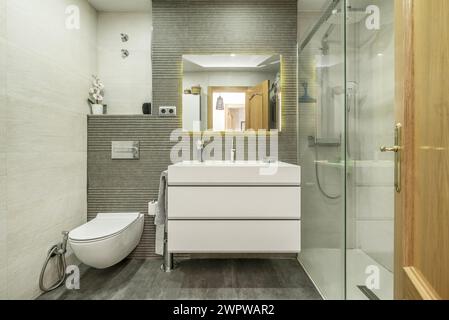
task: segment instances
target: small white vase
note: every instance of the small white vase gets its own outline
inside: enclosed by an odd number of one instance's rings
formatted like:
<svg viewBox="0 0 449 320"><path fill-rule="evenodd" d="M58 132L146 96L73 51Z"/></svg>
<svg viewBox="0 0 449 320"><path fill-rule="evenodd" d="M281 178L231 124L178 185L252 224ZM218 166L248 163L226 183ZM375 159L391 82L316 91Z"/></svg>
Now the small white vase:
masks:
<svg viewBox="0 0 449 320"><path fill-rule="evenodd" d="M92 107L92 114L95 115L101 115L103 114L104 106L101 104L93 104Z"/></svg>

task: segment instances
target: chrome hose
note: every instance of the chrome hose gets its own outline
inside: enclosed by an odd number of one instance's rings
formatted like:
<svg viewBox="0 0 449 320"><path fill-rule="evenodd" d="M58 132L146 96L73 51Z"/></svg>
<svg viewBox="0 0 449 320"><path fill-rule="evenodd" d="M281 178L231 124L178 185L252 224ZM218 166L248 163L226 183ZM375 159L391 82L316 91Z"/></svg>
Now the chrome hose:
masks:
<svg viewBox="0 0 449 320"><path fill-rule="evenodd" d="M341 198L342 196L341 194L337 195L329 195L324 189L321 183L319 173L319 167L317 159L315 162L315 171L317 183L318 188L322 195L327 198L331 200L337 200ZM318 152L316 152L316 157L318 160ZM317 146L314 148L318 148Z"/></svg>
<svg viewBox="0 0 449 320"><path fill-rule="evenodd" d="M52 291L56 289L61 286L64 282L66 278L66 261L65 257L68 238L68 232L63 232L63 241L58 244L53 246L49 251L46 259L40 274L39 281L39 287L41 291L46 292ZM57 264L58 280L54 284L49 287L45 287L44 280L45 272L50 261L53 257L57 259Z"/></svg>

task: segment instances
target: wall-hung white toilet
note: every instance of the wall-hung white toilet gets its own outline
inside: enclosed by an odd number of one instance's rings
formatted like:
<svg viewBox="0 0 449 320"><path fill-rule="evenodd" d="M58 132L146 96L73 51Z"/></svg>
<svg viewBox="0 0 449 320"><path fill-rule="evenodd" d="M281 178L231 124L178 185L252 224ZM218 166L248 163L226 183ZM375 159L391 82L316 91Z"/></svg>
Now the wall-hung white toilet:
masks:
<svg viewBox="0 0 449 320"><path fill-rule="evenodd" d="M103 269L114 265L126 258L135 248L138 244L142 236L144 225L144 215L139 213L99 213L96 218L85 224L73 230L69 234L69 243L78 259L85 264L98 269Z"/></svg>

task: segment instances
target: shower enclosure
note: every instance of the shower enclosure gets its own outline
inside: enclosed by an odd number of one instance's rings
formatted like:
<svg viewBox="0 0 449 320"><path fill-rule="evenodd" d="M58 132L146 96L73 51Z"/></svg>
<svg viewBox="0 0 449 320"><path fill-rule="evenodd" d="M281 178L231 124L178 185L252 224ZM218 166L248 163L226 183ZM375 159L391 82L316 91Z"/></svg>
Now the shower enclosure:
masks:
<svg viewBox="0 0 449 320"><path fill-rule="evenodd" d="M299 97L299 157L302 168L302 251L299 260L324 297L328 299L393 299L394 164L392 155L381 153L381 145L393 145L394 108L394 0L329 0L311 28L299 44L299 64L298 74L300 86Z"/></svg>

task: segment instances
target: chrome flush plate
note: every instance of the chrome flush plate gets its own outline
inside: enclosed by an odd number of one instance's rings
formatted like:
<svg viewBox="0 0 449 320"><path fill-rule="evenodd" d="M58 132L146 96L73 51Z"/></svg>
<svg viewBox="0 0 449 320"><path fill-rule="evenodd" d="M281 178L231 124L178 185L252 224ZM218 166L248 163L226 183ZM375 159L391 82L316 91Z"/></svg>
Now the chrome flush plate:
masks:
<svg viewBox="0 0 449 320"><path fill-rule="evenodd" d="M140 142L138 141L112 141L111 152L111 156L112 160L139 160L140 156Z"/></svg>

